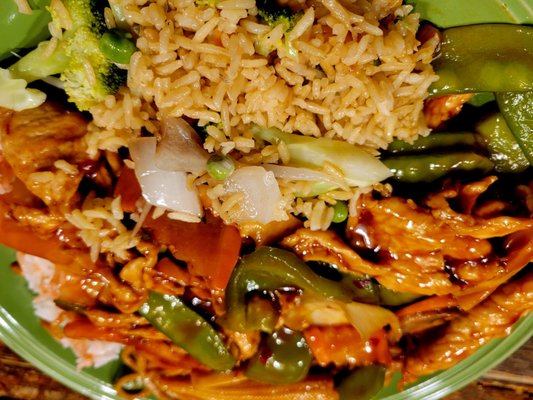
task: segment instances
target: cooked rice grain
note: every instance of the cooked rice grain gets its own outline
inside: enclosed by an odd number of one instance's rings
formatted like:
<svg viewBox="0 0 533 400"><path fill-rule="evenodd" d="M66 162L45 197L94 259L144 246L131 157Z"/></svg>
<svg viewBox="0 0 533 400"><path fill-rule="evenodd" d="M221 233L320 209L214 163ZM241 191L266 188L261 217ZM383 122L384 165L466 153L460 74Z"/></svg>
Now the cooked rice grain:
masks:
<svg viewBox="0 0 533 400"><path fill-rule="evenodd" d="M437 41L421 44L416 37L420 17L398 0L365 1L349 3L332 0L292 0L288 4L305 11L289 34L284 34L281 24L272 28L256 17L257 11L254 0L224 0L215 7L199 6L192 0L166 1L116 0L124 8L127 23L136 26L138 51L132 56L128 72L128 86L111 98L91 110L94 118L88 135L89 153L94 156L101 150L117 151L145 129L156 136L159 132L159 119L168 115L193 119L200 126L208 126L204 147L207 151L228 154L240 163L256 165L266 163L289 164L290 158L286 146L257 143L249 134L247 126L252 123L317 137L321 136L338 139L367 147L374 155L396 138L412 142L416 137L430 133L421 114L429 85L437 79L430 65ZM297 203L293 198L287 208L313 219L312 228L328 225L321 201L330 204L334 197ZM215 213L229 215L230 207L224 207L225 199L210 195ZM63 15L61 2L54 0L53 5L61 14L62 25L68 24L68 15ZM355 193L351 188L343 187L343 193ZM301 183L289 182L294 188Z"/></svg>

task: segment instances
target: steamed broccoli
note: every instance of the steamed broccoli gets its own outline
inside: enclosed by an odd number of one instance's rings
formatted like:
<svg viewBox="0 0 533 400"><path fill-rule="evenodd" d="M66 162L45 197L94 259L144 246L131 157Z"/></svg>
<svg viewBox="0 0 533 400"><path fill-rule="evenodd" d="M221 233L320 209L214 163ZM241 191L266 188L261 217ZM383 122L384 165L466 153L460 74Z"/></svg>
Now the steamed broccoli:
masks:
<svg viewBox="0 0 533 400"><path fill-rule="evenodd" d="M97 0L64 0L63 3L70 15L71 23L63 33L63 37L58 42L54 50L50 52L48 47L51 42L43 42L36 48L10 67L9 70L14 78L20 78L30 82L47 77L51 75L59 74L70 101L74 102L80 110L86 110L97 102L102 102L107 95L115 93L126 80L126 71L122 70L106 57L100 47L100 40L106 29L103 13ZM57 23L61 17L51 8L52 24Z"/></svg>

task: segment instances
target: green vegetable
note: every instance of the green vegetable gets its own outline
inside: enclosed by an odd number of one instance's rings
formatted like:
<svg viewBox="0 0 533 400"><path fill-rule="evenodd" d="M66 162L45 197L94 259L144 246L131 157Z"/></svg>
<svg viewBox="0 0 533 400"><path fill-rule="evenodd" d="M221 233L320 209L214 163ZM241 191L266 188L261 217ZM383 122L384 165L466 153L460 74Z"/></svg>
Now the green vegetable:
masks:
<svg viewBox="0 0 533 400"><path fill-rule="evenodd" d="M527 1L521 0L440 0L407 0L406 3L414 6L414 12L420 13L421 19L431 22L441 28L489 23L533 24L533 12Z"/></svg>
<svg viewBox="0 0 533 400"><path fill-rule="evenodd" d="M371 365L357 368L342 380L337 386L337 391L339 395L339 400L368 400L372 398L380 391L384 384L386 368L378 365Z"/></svg>
<svg viewBox="0 0 533 400"><path fill-rule="evenodd" d="M270 336L256 355L251 359L245 372L246 377L254 380L271 384L288 384L300 381L306 377L313 359L312 354L302 334L285 327L282 327Z"/></svg>
<svg viewBox="0 0 533 400"><path fill-rule="evenodd" d="M493 169L494 165L489 159L485 157L472 152L447 152L449 153L402 155L386 158L382 161L392 170L395 179L404 182L412 183L417 182L431 182L453 171L472 171L474 170L486 173Z"/></svg>
<svg viewBox="0 0 533 400"><path fill-rule="evenodd" d="M207 171L209 175L215 179L220 180L224 180L230 177L235 169L234 161L229 156L225 155L213 155L208 159L207 164Z"/></svg>
<svg viewBox="0 0 533 400"><path fill-rule="evenodd" d="M346 202L341 201L337 201L333 207L334 213L333 215L332 222L336 223L340 223L346 220L348 216L348 207L346 203Z"/></svg>
<svg viewBox="0 0 533 400"><path fill-rule="evenodd" d="M330 163L343 172L346 182L354 186L366 186L374 184L388 178L391 174L388 168L380 161L359 147L343 141L324 138L317 138L283 132L276 128L263 128L253 124L251 130L255 138L272 143L285 142L291 158L290 165L310 168L319 170L323 168L325 163Z"/></svg>
<svg viewBox="0 0 533 400"><path fill-rule="evenodd" d="M256 5L258 10L257 13L259 19L264 21L272 28L282 24L283 28L284 40L277 43L270 43L267 34L266 36L257 38L255 45L256 52L262 55L266 55L275 50L279 52L284 52L292 56L296 56L297 52L292 45L290 40L288 39L287 34L291 31L303 14L302 12L295 12L290 7L280 5L277 0L257 0Z"/></svg>
<svg viewBox="0 0 533 400"><path fill-rule="evenodd" d="M379 295L381 305L392 306L398 306L408 304L420 298L422 296L418 294L405 293L399 292L389 289L385 287L380 284L377 284L377 288Z"/></svg>
<svg viewBox="0 0 533 400"><path fill-rule="evenodd" d="M533 90L533 27L529 26L498 24L487 24L452 28L443 31L443 39L440 53L432 65L440 79L430 87L430 94L435 95L469 92L504 92Z"/></svg>
<svg viewBox="0 0 533 400"><path fill-rule="evenodd" d="M472 97L467 103L471 105L476 107L480 107L486 104L496 100L495 94L491 92L477 92L479 93L475 93Z"/></svg>
<svg viewBox="0 0 533 400"><path fill-rule="evenodd" d="M32 9L31 15L24 14L20 13L14 0L1 0L0 5L0 43L0 60L7 58L13 52L23 48L29 48L33 47L50 36L48 29L48 24L51 20L51 16L45 8L50 4L50 0L30 0L29 3Z"/></svg>
<svg viewBox="0 0 533 400"><path fill-rule="evenodd" d="M529 162L522 151L501 113L493 113L484 119L476 125L476 129L485 140L486 146L490 153L490 160L494 163L496 171L505 173L520 172L529 167Z"/></svg>
<svg viewBox="0 0 533 400"><path fill-rule="evenodd" d="M340 271L337 266L326 262L316 261L310 261L306 263L314 272L320 275L339 282L347 282L354 279L365 283L376 296L376 304L388 306L396 306L410 303L422 296L415 294L398 292L387 288L366 276L357 275L351 272Z"/></svg>
<svg viewBox="0 0 533 400"><path fill-rule="evenodd" d="M27 82L22 79L14 79L10 71L0 68L0 106L18 111L37 107L46 101L46 95L42 92L35 89L27 88Z"/></svg>
<svg viewBox="0 0 533 400"><path fill-rule="evenodd" d="M270 27L274 27L282 23L284 32L290 31L296 24L302 13L300 12L294 12L290 7L281 5L275 0L257 0L256 3L258 16L267 23Z"/></svg>
<svg viewBox="0 0 533 400"><path fill-rule="evenodd" d="M117 29L112 29L112 30L105 32L100 39L100 49L104 55L111 61L116 63L125 64L129 63L131 57L136 50L136 47L132 40L132 35L128 32Z"/></svg>
<svg viewBox="0 0 533 400"><path fill-rule="evenodd" d="M533 166L533 91L521 93L498 93L496 97L500 110L517 142L520 146L529 163Z"/></svg>
<svg viewBox="0 0 533 400"><path fill-rule="evenodd" d="M288 251L271 247L261 247L254 252L241 258L232 272L226 291L226 307L227 311L225 323L227 327L235 331L261 330L265 327L251 312L247 302L250 293L257 291L273 291L285 287L293 287L314 293L324 297L348 302L353 301L376 304L379 302L379 295L371 281L363 278L358 278L351 274L341 274L339 280L335 281L320 276L294 254Z"/></svg>
<svg viewBox="0 0 533 400"><path fill-rule="evenodd" d="M296 197L309 198L315 197L322 194L329 192L338 188L338 185L335 185L334 183L322 181L316 181L318 182L313 182L311 186L303 192L301 191L295 191L294 194Z"/></svg>
<svg viewBox="0 0 533 400"><path fill-rule="evenodd" d="M251 299L247 299L246 312L249 326L252 326L263 332L272 333L277 325L278 317L278 311L275 299L270 296L261 296L256 293L252 293Z"/></svg>
<svg viewBox="0 0 533 400"><path fill-rule="evenodd" d="M226 347L222 339L213 327L199 315L184 304L182 300L175 296L162 294L151 291L147 302L140 307L139 313L149 321L152 325L170 338L173 342L187 351L190 355L214 370L221 371L231 370L235 364L235 360Z"/></svg>
<svg viewBox="0 0 533 400"><path fill-rule="evenodd" d="M420 137L411 144L401 140L397 139L390 143L386 152L395 153L418 152L431 150L433 149L454 146L472 147L478 144L479 140L475 134L470 132L441 132L437 133L433 133L425 137Z"/></svg>
<svg viewBox="0 0 533 400"><path fill-rule="evenodd" d="M54 52L50 55L47 54L47 43L44 42L9 68L14 78L21 78L29 82L59 73L70 101L74 102L80 110L87 110L96 103L104 100L107 95L114 94L125 81L126 77L126 71L120 69L104 55L100 49L100 40L105 30L104 18L102 12L94 0L65 0L63 2L73 21L72 27L64 32L63 36ZM94 71L94 82L87 74L88 67ZM56 20L60 17L52 13L52 19Z"/></svg>

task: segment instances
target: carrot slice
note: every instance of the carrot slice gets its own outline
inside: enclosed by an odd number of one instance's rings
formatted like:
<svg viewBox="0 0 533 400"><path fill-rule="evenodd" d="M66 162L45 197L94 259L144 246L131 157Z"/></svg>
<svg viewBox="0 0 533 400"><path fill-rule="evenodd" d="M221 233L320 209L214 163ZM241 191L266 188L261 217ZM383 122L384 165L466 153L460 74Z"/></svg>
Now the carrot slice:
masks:
<svg viewBox="0 0 533 400"><path fill-rule="evenodd" d="M141 197L142 191L133 169L126 167L124 167L118 179L114 192L115 197L121 196L121 204L123 211L130 213L137 211L136 208L136 204L137 200Z"/></svg>
<svg viewBox="0 0 533 400"><path fill-rule="evenodd" d="M226 287L239 256L241 244L241 237L237 227L230 225L226 225L219 219L211 216L207 218L206 222L192 223L170 219L164 215L155 220L150 214L142 227L152 234L153 239L160 245L167 246L175 258L187 262L189 270L192 274L206 279L206 283L211 289L220 290Z"/></svg>
<svg viewBox="0 0 533 400"><path fill-rule="evenodd" d="M74 269L74 266L81 267L92 265L88 253L74 249L67 248L64 243L60 241L58 237L54 236L44 238L36 234L30 227L24 226L12 219L9 215L9 206L0 200L0 244L22 252L46 259L56 264L69 265Z"/></svg>

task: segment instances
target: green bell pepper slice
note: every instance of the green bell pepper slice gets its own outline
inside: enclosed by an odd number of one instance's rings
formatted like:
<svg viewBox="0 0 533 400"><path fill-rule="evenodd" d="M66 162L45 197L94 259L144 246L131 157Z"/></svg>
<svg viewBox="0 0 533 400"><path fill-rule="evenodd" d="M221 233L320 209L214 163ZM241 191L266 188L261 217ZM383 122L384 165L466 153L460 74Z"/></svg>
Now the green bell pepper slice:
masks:
<svg viewBox="0 0 533 400"><path fill-rule="evenodd" d="M50 0L28 0L32 11L31 15L23 14L19 12L18 8L13 0L1 0L0 5L0 43L0 60L8 58L12 52L22 48L30 48L35 46L40 42L50 37L48 28L48 24L51 20L51 16L46 7L50 5Z"/></svg>
<svg viewBox="0 0 533 400"><path fill-rule="evenodd" d="M249 307L248 300L250 293L265 291L271 292L281 288L289 287L311 292L330 299L334 299L347 302L356 301L373 304L379 304L379 294L371 280L357 277L352 274L341 274L341 279L336 281L325 278L316 273L304 262L294 254L286 250L265 246L258 249L254 252L241 258L234 269L226 290L226 306L227 312L223 323L231 330L243 332L254 330L264 330L268 332L273 325L267 316L259 318L250 311L256 307ZM265 323L265 317L269 322Z"/></svg>
<svg viewBox="0 0 533 400"><path fill-rule="evenodd" d="M256 381L272 384L288 384L300 381L306 377L313 360L312 354L303 335L299 331L294 331L286 327L282 327L270 335L254 357L250 361L245 371L247 377Z"/></svg>
<svg viewBox="0 0 533 400"><path fill-rule="evenodd" d="M190 355L209 367L217 371L227 371L234 368L236 361L225 345L221 337L209 323L189 307L178 297L150 291L148 300L140 307L139 312L146 319L157 329L170 338L173 342L187 351Z"/></svg>
<svg viewBox="0 0 533 400"><path fill-rule="evenodd" d="M533 91L519 93L498 93L496 96L497 102L501 112L514 137L521 148L530 165L533 166Z"/></svg>
<svg viewBox="0 0 533 400"><path fill-rule="evenodd" d="M533 26L502 24L484 24L450 28L443 31L443 38L439 54L433 63L433 67L440 79L430 87L430 95L439 95L469 92L512 92L533 90Z"/></svg>
<svg viewBox="0 0 533 400"><path fill-rule="evenodd" d="M340 381L336 388L339 395L339 400L368 400L373 398L383 387L385 379L386 368L378 365L371 365L357 368L351 372Z"/></svg>

